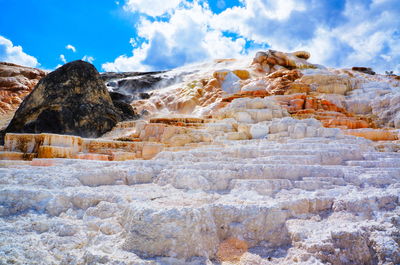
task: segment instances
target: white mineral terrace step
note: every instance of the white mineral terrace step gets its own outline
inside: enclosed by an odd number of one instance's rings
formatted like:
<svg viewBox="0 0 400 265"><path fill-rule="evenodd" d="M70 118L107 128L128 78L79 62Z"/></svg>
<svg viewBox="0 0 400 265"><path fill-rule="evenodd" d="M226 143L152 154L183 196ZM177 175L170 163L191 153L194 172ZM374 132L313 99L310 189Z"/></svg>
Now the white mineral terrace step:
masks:
<svg viewBox="0 0 400 265"><path fill-rule="evenodd" d="M376 160L356 161L346 161L346 164L350 166L360 166L368 168L399 168L400 171L400 158L379 158Z"/></svg>
<svg viewBox="0 0 400 265"><path fill-rule="evenodd" d="M49 146L66 147L72 148L75 152L76 151L80 150L80 146L82 142L82 138L75 136L63 135L51 134L47 133L39 134L27 134L7 133L4 140L5 142L4 149L10 151L17 151L25 153L33 153L38 151L37 148L41 145Z"/></svg>
<svg viewBox="0 0 400 265"><path fill-rule="evenodd" d="M93 255L131 259L136 264L148 264L165 256L190 260L194 256L208 257L213 260L221 242L232 237L245 241L250 249L259 249L266 258L272 252L288 250L308 254L316 250L321 253L327 249L334 254L336 250L354 249L343 256L350 261L356 253L371 253L363 247L373 241L374 251L378 251L388 259L396 255L397 243L392 240L399 231L395 224L400 223L400 173L397 153L385 153L375 152L372 146L363 140L323 140L320 144L316 139L305 143L300 140L279 142L263 140L249 141L227 141L220 145L212 145L196 148L161 152L151 160L135 160L118 162L69 159L34 159L30 161L0 161L0 215L0 238L16 256L27 241L32 246L39 245L41 250L28 251L32 256L50 253L55 256L67 249L72 252L84 250ZM171 259L163 264L186 264ZM363 258L359 258L354 264L362 264ZM50 245L42 242L55 242Z"/></svg>
<svg viewBox="0 0 400 265"><path fill-rule="evenodd" d="M30 165L30 161L18 160L12 160L6 159L8 160L1 160L0 158L0 168L13 167L23 165Z"/></svg>
<svg viewBox="0 0 400 265"><path fill-rule="evenodd" d="M116 141L112 140L83 138L75 136L51 134L46 133L40 134L24 134L6 133L5 140L4 151L0 151L0 159L19 159L32 160L33 157L44 158L71 158L88 159L113 160L118 161L136 159L150 159L163 150L164 145L159 143L147 142Z"/></svg>
<svg viewBox="0 0 400 265"><path fill-rule="evenodd" d="M376 160L380 158L400 158L400 153L394 152L371 152L373 153L366 152L368 153L364 153L363 156L366 160Z"/></svg>

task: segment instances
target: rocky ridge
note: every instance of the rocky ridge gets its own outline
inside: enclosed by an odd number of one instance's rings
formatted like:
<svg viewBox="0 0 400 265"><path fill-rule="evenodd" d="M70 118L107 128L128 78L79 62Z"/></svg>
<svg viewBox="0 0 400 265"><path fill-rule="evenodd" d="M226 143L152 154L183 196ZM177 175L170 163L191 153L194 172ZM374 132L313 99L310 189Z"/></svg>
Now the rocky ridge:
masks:
<svg viewBox="0 0 400 265"><path fill-rule="evenodd" d="M158 82L142 86L140 93L149 93L149 97L140 99L133 95L132 107L147 114L140 120L120 122L111 131L96 139L48 134L7 134L0 162L0 217L1 228L0 261L4 263L79 264L381 264L400 264L400 209L399 204L400 152L398 117L399 80L394 76L385 76L358 69L331 69L309 63L310 54L306 52L287 53L270 51L258 53L252 61L225 59L163 73L149 74L177 81L160 87ZM113 82L126 78L130 76L112 76Z"/></svg>
<svg viewBox="0 0 400 265"><path fill-rule="evenodd" d="M0 120L0 129L6 126L11 119L14 113L23 100L33 89L40 79L46 75L46 72L39 69L26 67L21 66L10 63L0 62L0 114L2 117Z"/></svg>

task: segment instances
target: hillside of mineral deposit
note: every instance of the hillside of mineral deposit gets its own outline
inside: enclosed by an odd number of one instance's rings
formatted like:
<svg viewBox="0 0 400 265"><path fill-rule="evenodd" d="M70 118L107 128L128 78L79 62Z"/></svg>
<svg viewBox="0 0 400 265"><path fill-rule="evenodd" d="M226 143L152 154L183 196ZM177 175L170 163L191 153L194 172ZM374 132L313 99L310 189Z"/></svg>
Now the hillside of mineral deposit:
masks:
<svg viewBox="0 0 400 265"><path fill-rule="evenodd" d="M311 63L313 59L309 53L302 51L287 53L270 50L257 53L253 58L223 59L161 72L98 73L94 66L82 61L71 62L50 73L0 62L0 111L1 115L0 152L0 264L133 264L192 264L240 264L244 265L279 264L400 264L400 76L376 74L371 68L357 66L350 69L333 69Z"/></svg>

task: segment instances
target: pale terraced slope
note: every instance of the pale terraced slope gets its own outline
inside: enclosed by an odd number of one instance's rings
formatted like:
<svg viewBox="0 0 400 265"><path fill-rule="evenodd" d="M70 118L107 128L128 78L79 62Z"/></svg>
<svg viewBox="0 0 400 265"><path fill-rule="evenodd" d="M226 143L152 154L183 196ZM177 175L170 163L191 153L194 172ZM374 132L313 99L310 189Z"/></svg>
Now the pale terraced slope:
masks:
<svg viewBox="0 0 400 265"><path fill-rule="evenodd" d="M304 52L290 53L258 53L251 66L232 60L216 61L212 72L209 68L185 76L182 83L152 91L149 99L132 102L140 111L145 110L150 114L142 120L121 123L100 139L83 139L79 137L51 135L7 135L0 165L0 264L270 264L400 264L400 200L399 90L399 82L394 77L370 75L349 70L325 69L307 62L309 54ZM221 65L232 69L220 70Z"/></svg>
<svg viewBox="0 0 400 265"><path fill-rule="evenodd" d="M179 264L178 260L161 257L163 256L186 259L194 264L204 264L208 258L215 259L220 243L231 237L245 241L249 249L241 258L243 264L293 264L296 260L307 264L397 264L400 258L399 235L400 153L377 153L368 141L347 137L342 139L322 138L310 138L306 140L283 140L279 142L265 140L239 141L223 141L219 145L178 152L162 152L156 159L147 161L105 162L74 160L56 160L53 166L33 168L20 162L3 162L1 190L1 255L4 263L15 261L42 264L97 264L103 262L107 264Z"/></svg>

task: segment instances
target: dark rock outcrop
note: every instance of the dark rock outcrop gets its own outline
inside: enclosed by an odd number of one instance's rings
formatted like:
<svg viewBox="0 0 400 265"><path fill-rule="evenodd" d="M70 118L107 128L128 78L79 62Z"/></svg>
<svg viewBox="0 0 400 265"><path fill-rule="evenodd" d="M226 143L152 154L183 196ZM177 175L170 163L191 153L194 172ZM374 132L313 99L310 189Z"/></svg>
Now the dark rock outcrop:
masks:
<svg viewBox="0 0 400 265"><path fill-rule="evenodd" d="M124 94L116 92L109 92L110 95L112 100L115 107L118 108L122 115L123 120L133 119L137 119L141 116L136 113L135 112L133 108L129 103L130 103L130 97Z"/></svg>
<svg viewBox="0 0 400 265"><path fill-rule="evenodd" d="M108 72L100 74L109 90L113 93L117 93L124 96L122 98L118 99L130 104L133 100L141 99L141 93L152 90L156 84L163 80L165 81L163 77L159 75L164 72L131 72L119 73Z"/></svg>
<svg viewBox="0 0 400 265"><path fill-rule="evenodd" d="M123 101L113 101L114 106L120 111L122 119L123 120L139 119L140 117L141 116L137 114L134 109L131 105Z"/></svg>
<svg viewBox="0 0 400 265"><path fill-rule="evenodd" d="M373 75L377 74L371 69L373 68L363 67L352 67L352 70L355 71L356 71L372 75Z"/></svg>
<svg viewBox="0 0 400 265"><path fill-rule="evenodd" d="M143 92L139 94L140 99L149 99L151 96L151 94Z"/></svg>
<svg viewBox="0 0 400 265"><path fill-rule="evenodd" d="M136 100L149 99L151 95L151 92L161 87L165 87L182 81L183 77L189 73L172 74L167 71L161 71L157 72L129 72L119 73L109 72L101 73L101 76L107 87L111 93L117 93L121 95L114 95L117 97L121 98L117 100L121 100L129 104Z"/></svg>
<svg viewBox="0 0 400 265"><path fill-rule="evenodd" d="M122 105L118 102L115 106L105 85L99 74L93 65L83 61L74 61L63 66L49 74L40 81L30 95L26 97L7 128L5 132L32 133L39 133L43 132L63 134L78 135L84 137L98 137L110 130L120 121L124 119L136 117L131 106Z"/></svg>
<svg viewBox="0 0 400 265"><path fill-rule="evenodd" d="M155 71L153 72L122 72L118 73L114 72L107 72L101 73L101 78L106 82L110 81L111 80L128 78L137 77L142 77L146 78L150 76L151 77L155 77L155 75L161 74L167 72L165 71Z"/></svg>
<svg viewBox="0 0 400 265"><path fill-rule="evenodd" d="M165 72L129 72L119 73L109 72L101 73L101 77L108 87L112 89L124 90L130 94L140 91L149 89L155 84L164 79L159 75Z"/></svg>

